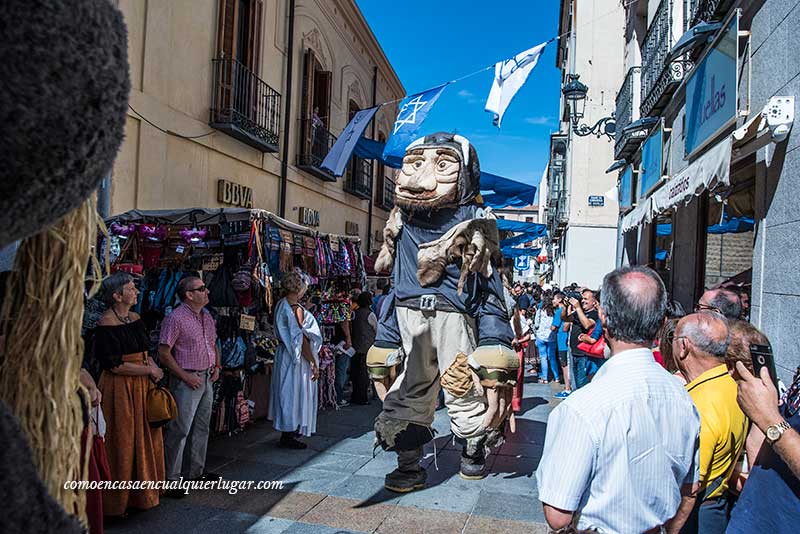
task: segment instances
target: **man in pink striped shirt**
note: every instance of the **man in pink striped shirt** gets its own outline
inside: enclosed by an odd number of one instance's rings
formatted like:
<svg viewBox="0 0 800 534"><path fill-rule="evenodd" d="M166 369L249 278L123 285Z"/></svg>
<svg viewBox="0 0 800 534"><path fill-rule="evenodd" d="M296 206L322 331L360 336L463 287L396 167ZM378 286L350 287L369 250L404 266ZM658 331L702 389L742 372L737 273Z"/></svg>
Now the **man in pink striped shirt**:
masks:
<svg viewBox="0 0 800 534"><path fill-rule="evenodd" d="M182 304L164 319L161 330L159 349L160 360L171 372L170 389L175 398L178 410L178 417L168 424L165 439L165 459L167 480L177 480L182 476L189 479L199 479L212 476L204 472L213 398L213 383L218 379L220 370L220 357L216 344L217 339L215 321L204 307L209 303L208 290L200 278L189 276L180 280L176 290ZM184 496L183 492L177 491L172 497Z"/></svg>

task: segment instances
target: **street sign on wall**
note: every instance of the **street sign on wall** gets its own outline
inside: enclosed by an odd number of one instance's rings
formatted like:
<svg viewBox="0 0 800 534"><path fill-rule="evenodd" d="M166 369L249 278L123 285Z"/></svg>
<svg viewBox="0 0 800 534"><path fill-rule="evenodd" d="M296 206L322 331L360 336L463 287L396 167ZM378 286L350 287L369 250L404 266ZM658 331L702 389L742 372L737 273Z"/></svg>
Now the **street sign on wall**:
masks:
<svg viewBox="0 0 800 534"><path fill-rule="evenodd" d="M725 129L735 122L737 110L738 72L738 10L735 10L731 19L722 30L714 44L689 75L686 85L686 128L685 153L687 157L692 157Z"/></svg>
<svg viewBox="0 0 800 534"><path fill-rule="evenodd" d="M660 181L662 174L663 138L662 122L658 122L660 123L652 130L642 146L642 153L639 177L639 184L637 198L640 199L645 198L650 192L656 188Z"/></svg>
<svg viewBox="0 0 800 534"><path fill-rule="evenodd" d="M588 203L590 207L600 207L604 206L604 196L602 195L592 195L588 197Z"/></svg>

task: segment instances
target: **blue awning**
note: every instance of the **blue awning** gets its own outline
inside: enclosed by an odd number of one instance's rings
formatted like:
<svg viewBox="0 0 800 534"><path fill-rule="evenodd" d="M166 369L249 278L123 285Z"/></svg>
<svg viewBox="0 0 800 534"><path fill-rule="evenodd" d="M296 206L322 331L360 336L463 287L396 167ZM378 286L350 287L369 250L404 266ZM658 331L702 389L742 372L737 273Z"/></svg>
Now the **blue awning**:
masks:
<svg viewBox="0 0 800 534"><path fill-rule="evenodd" d="M709 226L706 233L713 234L740 233L748 232L754 229L754 219L750 217L733 217L724 221L720 224ZM656 230L656 236L668 236L672 234L672 224L658 224Z"/></svg>
<svg viewBox="0 0 800 534"><path fill-rule="evenodd" d="M539 237L546 235L546 225L538 223L518 221L502 219L496 221L498 230L502 231L506 231L527 233L542 232L542 233Z"/></svg>
<svg viewBox="0 0 800 534"><path fill-rule="evenodd" d="M518 235L504 239L499 242L501 247L511 246L515 246L532 241L547 235L546 230L542 232L530 233L522 233Z"/></svg>
<svg viewBox="0 0 800 534"><path fill-rule="evenodd" d="M506 247L502 247L501 250L502 255L507 258L514 258L518 257L527 256L535 257L539 255L541 248L524 248Z"/></svg>
<svg viewBox="0 0 800 534"><path fill-rule="evenodd" d="M480 185L484 202L486 205L494 208L513 207L522 207L534 204L537 187L533 186L485 172L481 172ZM485 194L482 192L491 192Z"/></svg>

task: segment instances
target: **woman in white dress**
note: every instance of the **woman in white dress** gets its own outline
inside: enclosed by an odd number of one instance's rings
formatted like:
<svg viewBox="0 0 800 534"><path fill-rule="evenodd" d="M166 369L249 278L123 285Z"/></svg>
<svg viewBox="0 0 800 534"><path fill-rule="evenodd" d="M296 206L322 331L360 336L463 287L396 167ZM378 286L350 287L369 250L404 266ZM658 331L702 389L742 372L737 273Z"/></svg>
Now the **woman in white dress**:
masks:
<svg viewBox="0 0 800 534"><path fill-rule="evenodd" d="M269 410L269 417L274 423L275 429L282 432L279 447L303 450L307 445L298 439L299 435L310 436L315 432L318 402L318 357L322 342L321 331L313 315L298 304L308 287L301 273L292 272L285 275L281 283L286 296L276 304L275 319L275 328L280 344L276 353L272 379Z"/></svg>

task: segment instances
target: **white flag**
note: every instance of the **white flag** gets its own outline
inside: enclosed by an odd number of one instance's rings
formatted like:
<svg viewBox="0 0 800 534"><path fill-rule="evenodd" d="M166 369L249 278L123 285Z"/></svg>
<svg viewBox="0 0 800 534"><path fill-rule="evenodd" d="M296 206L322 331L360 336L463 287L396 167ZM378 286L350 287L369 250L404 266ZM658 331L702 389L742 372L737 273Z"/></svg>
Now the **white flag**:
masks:
<svg viewBox="0 0 800 534"><path fill-rule="evenodd" d="M547 43L542 43L509 59L496 63L493 83L485 107L486 111L494 114L493 124L499 128L505 111L518 90L524 85L530 73L536 65L541 54Z"/></svg>

